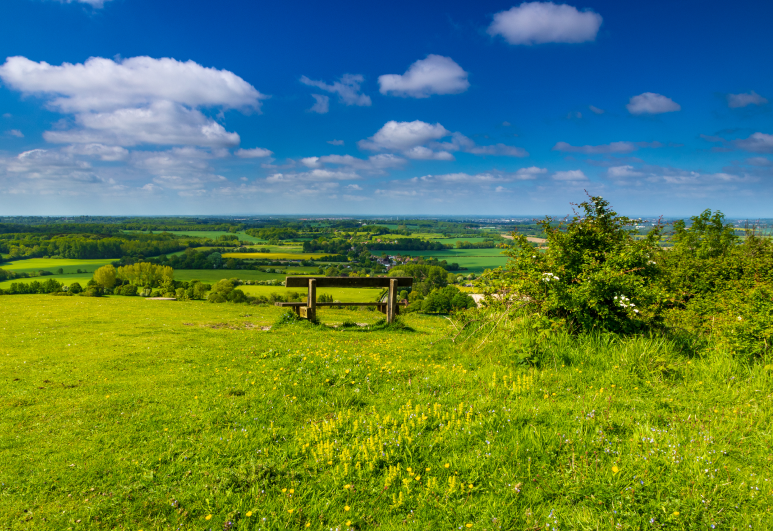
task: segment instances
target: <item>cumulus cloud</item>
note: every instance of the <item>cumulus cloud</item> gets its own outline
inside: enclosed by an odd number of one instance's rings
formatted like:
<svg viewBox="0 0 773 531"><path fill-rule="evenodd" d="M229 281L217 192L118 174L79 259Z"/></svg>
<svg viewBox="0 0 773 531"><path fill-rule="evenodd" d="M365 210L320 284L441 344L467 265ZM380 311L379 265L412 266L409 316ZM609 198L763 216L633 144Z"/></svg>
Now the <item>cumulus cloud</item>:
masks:
<svg viewBox="0 0 773 531"><path fill-rule="evenodd" d="M376 151L383 150L404 151L450 135L452 133L439 124L431 124L417 120L412 122L405 122L389 121L374 135L368 139L359 141L358 144L361 149Z"/></svg>
<svg viewBox="0 0 773 531"><path fill-rule="evenodd" d="M85 144L73 145L63 148L62 152L78 155L86 156L99 159L103 161L121 161L126 160L129 156L129 151L122 147L118 146L106 146L102 144L94 143L92 144Z"/></svg>
<svg viewBox="0 0 773 531"><path fill-rule="evenodd" d="M264 158L269 157L274 153L268 149L256 147L251 149L240 149L234 153L236 156L242 158Z"/></svg>
<svg viewBox="0 0 773 531"><path fill-rule="evenodd" d="M746 151L758 153L773 153L773 135L757 132L744 139L735 140L734 144L739 148Z"/></svg>
<svg viewBox="0 0 773 531"><path fill-rule="evenodd" d="M679 111L681 110L681 106L666 96L650 92L646 92L632 97L626 107L630 113L635 115L648 114L658 114Z"/></svg>
<svg viewBox="0 0 773 531"><path fill-rule="evenodd" d="M4 173L6 178L3 187L3 194L66 195L70 196L86 194L95 191L108 192L114 183L98 174L89 162L79 159L72 154L57 150L34 149L9 158L0 158L0 181Z"/></svg>
<svg viewBox="0 0 773 531"><path fill-rule="evenodd" d="M633 166L629 165L622 165L608 168L607 175L611 178L620 178L641 177L645 175L644 173L635 170Z"/></svg>
<svg viewBox="0 0 773 531"><path fill-rule="evenodd" d="M234 147L240 143L239 134L226 131L222 125L208 118L198 111L167 101L160 101L143 108L118 109L110 112L100 112L78 113L75 118L76 123L82 127L63 131L47 131L43 135L48 142L57 143L100 143L125 146L133 146L141 144L176 145L192 145L208 147Z"/></svg>
<svg viewBox="0 0 773 531"><path fill-rule="evenodd" d="M53 97L49 103L52 108L66 113L104 111L130 107L141 107L157 101L168 101L194 108L205 106L220 106L226 108L247 108L260 109L261 100L267 98L247 82L229 71L203 67L192 61L182 62L169 58L134 57L117 62L107 58L92 58L81 64L65 63L58 67L44 62L38 63L19 56L8 58L0 68L0 76L6 85L23 93Z"/></svg>
<svg viewBox="0 0 773 531"><path fill-rule="evenodd" d="M492 36L501 35L509 44L520 45L530 45L546 43L577 43L589 41L594 41L602 22L602 16L589 10L579 11L575 7L564 4L555 4L551 2L525 2L518 6L495 14L492 22L487 31Z"/></svg>
<svg viewBox="0 0 773 531"><path fill-rule="evenodd" d="M74 115L78 128L68 131L49 131L44 136L48 141L71 143L99 143L131 146L143 143L154 144L182 144L215 147L236 145L239 141L239 134L227 132L224 127L202 113L200 107L260 111L261 100L267 98L244 80L229 71L203 67L192 61L182 62L169 58L137 57L118 61L102 58L92 58L81 64L65 63L58 67L44 62L38 63L22 57L9 57L0 68L0 78L9 87L28 95L35 95L48 99L48 107L59 112Z"/></svg>
<svg viewBox="0 0 773 531"><path fill-rule="evenodd" d="M570 170L568 171L558 171L553 174L552 179L559 181L584 181L588 180L587 176L580 170Z"/></svg>
<svg viewBox="0 0 773 531"><path fill-rule="evenodd" d="M510 172L494 171L475 174L470 174L461 172L437 175L428 175L411 179L412 182L418 182L431 183L435 182L465 184L481 184L504 183L509 182L535 179L540 175L547 173L547 169L535 167L521 168L515 172Z"/></svg>
<svg viewBox="0 0 773 531"><path fill-rule="evenodd" d="M416 160L427 160L450 161L456 160L455 158L451 153L444 151L435 151L423 146L417 146L403 152L404 155L408 158Z"/></svg>
<svg viewBox="0 0 773 531"><path fill-rule="evenodd" d="M656 148L663 147L663 144L659 142L637 142L620 141L602 145L595 145L573 146L565 142L558 142L551 150L556 151L589 154L620 154L629 153L635 151L640 147L649 148Z"/></svg>
<svg viewBox="0 0 773 531"><path fill-rule="evenodd" d="M335 140L330 140L326 143L337 146L342 146L344 145L344 141L343 140L333 139Z"/></svg>
<svg viewBox="0 0 773 531"><path fill-rule="evenodd" d="M729 108L741 108L750 105L763 105L769 102L767 99L761 96L754 91L750 91L750 93L732 94L727 94L727 100Z"/></svg>
<svg viewBox="0 0 773 531"><path fill-rule="evenodd" d="M379 154L371 156L367 159L362 159L354 157L350 155L331 155L320 157L319 159L321 163L345 166L356 171L364 171L374 173L382 173L387 169L402 167L406 163L406 159L390 154Z"/></svg>
<svg viewBox="0 0 773 531"><path fill-rule="evenodd" d="M381 94L405 97L426 98L432 95L455 94L463 92L469 88L468 75L460 66L449 57L431 54L424 59L414 62L403 75L393 74L379 76L378 80Z"/></svg>
<svg viewBox="0 0 773 531"><path fill-rule="evenodd" d="M19 138L24 138L24 134L19 130L17 129L13 129L5 132L7 135L12 136Z"/></svg>
<svg viewBox="0 0 773 531"><path fill-rule="evenodd" d="M357 143L361 149L376 151L399 151L406 157L419 160L454 160L452 153L458 151L479 155L491 155L521 157L528 156L528 152L521 148L502 144L486 146L480 146L460 132L452 133L438 123L431 124L417 120L412 122L401 122L389 121L373 136ZM451 135L451 140L447 142L438 142L442 139Z"/></svg>
<svg viewBox="0 0 773 531"><path fill-rule="evenodd" d="M329 97L324 95L312 94L312 96L315 100L315 104L309 109L309 112L314 112L320 114L325 114L329 112Z"/></svg>
<svg viewBox="0 0 773 531"><path fill-rule="evenodd" d="M331 84L320 81L313 80L303 75L300 80L303 84L316 87L327 92L338 94L340 102L347 105L364 106L370 106L372 103L370 97L360 92L361 88L360 85L364 80L363 75L344 74L339 80Z"/></svg>

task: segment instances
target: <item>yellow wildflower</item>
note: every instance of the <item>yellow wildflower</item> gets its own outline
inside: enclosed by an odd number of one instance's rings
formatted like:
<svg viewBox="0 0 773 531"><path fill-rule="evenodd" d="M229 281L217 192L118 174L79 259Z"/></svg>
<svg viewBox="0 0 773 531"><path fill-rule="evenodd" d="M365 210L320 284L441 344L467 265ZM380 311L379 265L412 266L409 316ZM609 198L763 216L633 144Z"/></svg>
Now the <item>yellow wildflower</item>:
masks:
<svg viewBox="0 0 773 531"><path fill-rule="evenodd" d="M253 513L251 512L253 511L248 511L246 514L247 517L251 517Z"/></svg>
<svg viewBox="0 0 773 531"><path fill-rule="evenodd" d="M350 506L345 506L344 509L345 511L349 511L350 510Z"/></svg>
<svg viewBox="0 0 773 531"><path fill-rule="evenodd" d="M209 520L212 518L212 515L210 514L206 516L205 519L206 520L208 521Z"/></svg>
<svg viewBox="0 0 773 531"><path fill-rule="evenodd" d="M612 467L612 470L613 474L617 474L619 471L619 469L616 465Z"/></svg>

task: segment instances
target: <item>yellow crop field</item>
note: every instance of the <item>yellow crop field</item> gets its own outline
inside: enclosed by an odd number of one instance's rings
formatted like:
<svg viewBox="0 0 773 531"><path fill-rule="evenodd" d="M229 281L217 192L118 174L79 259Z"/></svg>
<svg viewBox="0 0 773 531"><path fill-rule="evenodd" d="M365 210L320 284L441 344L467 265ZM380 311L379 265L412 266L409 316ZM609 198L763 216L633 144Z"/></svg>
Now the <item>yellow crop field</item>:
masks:
<svg viewBox="0 0 773 531"><path fill-rule="evenodd" d="M293 260L316 259L329 255L329 253L225 253L221 256L225 258L258 259L287 260Z"/></svg>

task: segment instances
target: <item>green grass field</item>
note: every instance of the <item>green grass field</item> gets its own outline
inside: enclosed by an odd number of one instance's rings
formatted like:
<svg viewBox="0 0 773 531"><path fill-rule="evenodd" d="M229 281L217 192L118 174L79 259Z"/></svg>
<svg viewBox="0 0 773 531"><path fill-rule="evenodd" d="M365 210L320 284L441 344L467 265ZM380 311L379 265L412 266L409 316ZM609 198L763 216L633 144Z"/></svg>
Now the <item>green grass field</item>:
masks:
<svg viewBox="0 0 773 531"><path fill-rule="evenodd" d="M0 264L0 268L11 271L29 273L41 270L46 270L55 273L57 269L62 268L65 274L69 274L76 273L77 269L86 270L92 272L104 265L112 263L115 259L85 259L34 258L30 259L13 261Z"/></svg>
<svg viewBox="0 0 773 531"><path fill-rule="evenodd" d="M150 301L132 297L2 296L0 359L0 528L12 530L112 529L151 530L176 529L422 529L772 529L771 372L764 363L740 364L719 350L699 359L666 339L551 336L539 339L517 320L500 321L493 334L478 334L464 342L446 318L410 315L403 320L412 329L372 330L295 324L275 325L282 309L266 306ZM382 314L329 309L323 323L374 323ZM527 351L535 357L533 368L519 361Z"/></svg>
<svg viewBox="0 0 773 531"><path fill-rule="evenodd" d="M194 231L165 231L171 234L184 237L187 236L197 238L207 238L215 240L220 236L233 234L238 236L239 240L256 243L259 243L267 241L249 235L244 232L239 232L233 233L226 231ZM130 233L143 232L145 231L124 231ZM160 233L158 230L153 232Z"/></svg>
<svg viewBox="0 0 773 531"><path fill-rule="evenodd" d="M440 260L445 260L451 263L458 263L461 267L465 267L467 271L461 271L460 274L467 274L472 273L481 274L487 269L491 269L505 265L507 261L507 257L501 254L503 249L496 248L491 249L458 249L438 251L391 251L391 253L407 256L415 256L434 257Z"/></svg>
<svg viewBox="0 0 773 531"><path fill-rule="evenodd" d="M382 290L378 289L356 288L320 288L316 290L318 295L332 295L334 300L344 302L373 302ZM299 288L286 288L282 286L260 286L240 285L239 289L252 296L257 296L259 295L268 296L272 293L278 293L285 296L290 292L296 292L306 297L308 290Z"/></svg>

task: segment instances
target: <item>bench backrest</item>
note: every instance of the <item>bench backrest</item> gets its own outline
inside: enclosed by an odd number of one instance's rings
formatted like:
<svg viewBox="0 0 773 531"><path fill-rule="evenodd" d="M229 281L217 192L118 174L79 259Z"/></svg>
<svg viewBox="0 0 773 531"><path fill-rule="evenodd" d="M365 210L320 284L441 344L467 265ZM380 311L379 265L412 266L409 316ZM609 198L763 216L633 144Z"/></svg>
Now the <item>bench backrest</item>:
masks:
<svg viewBox="0 0 773 531"><path fill-rule="evenodd" d="M388 288L390 285L390 280L397 280L397 287L410 287L413 283L413 277L335 277L313 276L287 276L285 284L286 287L301 288L308 287L310 278L316 280L316 288Z"/></svg>

